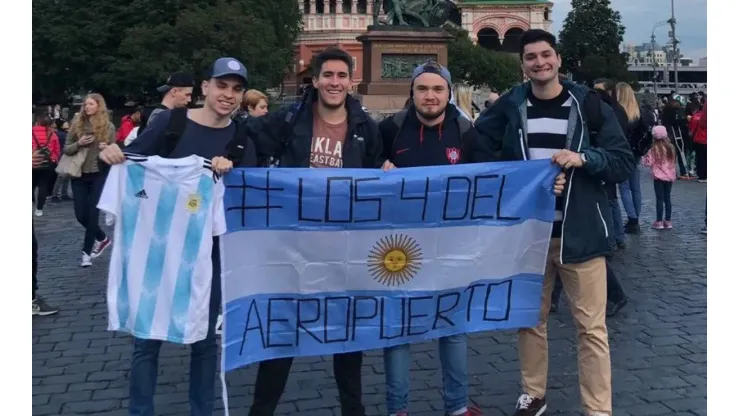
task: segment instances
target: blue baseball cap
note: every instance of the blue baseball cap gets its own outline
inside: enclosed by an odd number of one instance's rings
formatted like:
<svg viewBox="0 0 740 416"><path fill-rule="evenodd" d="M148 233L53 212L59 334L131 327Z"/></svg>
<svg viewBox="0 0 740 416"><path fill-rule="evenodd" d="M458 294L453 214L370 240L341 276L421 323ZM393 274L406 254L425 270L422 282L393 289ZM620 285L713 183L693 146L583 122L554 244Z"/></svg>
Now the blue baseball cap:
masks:
<svg viewBox="0 0 740 416"><path fill-rule="evenodd" d="M445 67L434 61L429 61L424 63L417 66L414 70L412 74L412 86L415 79L419 76L425 73L432 73L436 74L440 76L447 81L449 87L452 88L452 83L451 74L449 70Z"/></svg>
<svg viewBox="0 0 740 416"><path fill-rule="evenodd" d="M209 78L220 78L228 76L235 76L241 78L246 86L248 79L248 75L246 67L237 59L229 57L222 57L214 61L209 72Z"/></svg>

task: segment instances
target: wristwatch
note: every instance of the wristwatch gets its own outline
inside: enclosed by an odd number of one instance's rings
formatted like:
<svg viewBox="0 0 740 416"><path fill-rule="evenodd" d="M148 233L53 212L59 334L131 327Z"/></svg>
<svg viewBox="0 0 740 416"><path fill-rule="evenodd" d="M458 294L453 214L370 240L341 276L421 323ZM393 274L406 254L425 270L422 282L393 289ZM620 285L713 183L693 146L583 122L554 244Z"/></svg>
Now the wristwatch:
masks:
<svg viewBox="0 0 740 416"><path fill-rule="evenodd" d="M587 159L585 153L580 153L581 160L582 160L584 165L587 164Z"/></svg>

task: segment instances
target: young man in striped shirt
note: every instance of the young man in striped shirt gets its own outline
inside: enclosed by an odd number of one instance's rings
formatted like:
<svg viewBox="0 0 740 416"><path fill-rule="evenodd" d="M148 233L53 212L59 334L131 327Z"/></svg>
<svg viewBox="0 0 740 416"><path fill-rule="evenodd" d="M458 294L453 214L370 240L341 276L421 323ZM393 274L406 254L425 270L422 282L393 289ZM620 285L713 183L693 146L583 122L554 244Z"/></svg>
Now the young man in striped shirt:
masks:
<svg viewBox="0 0 740 416"><path fill-rule="evenodd" d="M558 73L561 63L554 36L547 31L536 29L525 32L521 38L520 56L523 70L530 81L516 87L501 97L476 123L476 127L497 153L498 160L550 159L564 169L567 179L565 191L556 202L556 218L546 267L539 324L535 327L519 330L519 348L523 393L519 398L515 416L541 416L546 410L545 398L548 364L547 322L555 276L559 274L570 299L578 333L579 373L582 406L587 416L612 416L610 358L605 318L606 296L606 268L604 255L609 252L607 223L603 214L609 207L602 182L618 183L627 179L635 166L632 153L612 110L594 93L585 87L559 80ZM598 114L601 126L590 126L588 114Z"/></svg>

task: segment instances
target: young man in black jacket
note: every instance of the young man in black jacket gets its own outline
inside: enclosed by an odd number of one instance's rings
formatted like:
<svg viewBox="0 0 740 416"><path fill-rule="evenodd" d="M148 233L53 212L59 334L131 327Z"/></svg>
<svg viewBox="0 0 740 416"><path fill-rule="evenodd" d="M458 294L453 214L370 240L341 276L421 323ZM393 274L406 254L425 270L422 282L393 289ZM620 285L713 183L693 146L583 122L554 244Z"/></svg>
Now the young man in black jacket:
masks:
<svg viewBox="0 0 740 416"><path fill-rule="evenodd" d="M608 252L608 226L602 211L609 209L603 182L619 183L627 179L635 167L633 155L611 108L587 88L557 79L561 60L554 35L542 30L536 29L525 32L521 38L520 56L523 69L530 81L515 87L501 98L477 120L476 127L497 153L497 160L550 159L563 168L567 175L566 189L556 203L556 221L547 259L539 323L536 327L519 330L519 348L523 393L517 401L516 416L540 416L547 410L545 398L548 368L547 320L555 275L559 274L573 304L571 308L578 329L579 377L582 405L587 416L610 416L612 411L611 367L605 315L606 305L606 266L604 257ZM603 123L592 135L585 114L599 115Z"/></svg>
<svg viewBox="0 0 740 416"><path fill-rule="evenodd" d="M383 156L382 145L377 125L363 109L357 100L348 95L351 86L353 69L351 56L337 48L330 48L315 56L312 65L314 69L313 84L301 102L281 109L259 118L250 118L246 122L255 140L258 156L262 163L283 167L348 168L380 168L385 160ZM259 366L250 416L273 416L286 384L293 359L289 357L263 361ZM361 368L362 364L362 352L334 354L334 373L337 384L343 416L365 416L365 410L362 401Z"/></svg>
<svg viewBox="0 0 740 416"><path fill-rule="evenodd" d="M405 109L383 120L379 125L386 162L385 168L449 165L493 160L493 155L481 142L480 136L470 121L460 113L456 106L450 103L452 81L449 70L435 62L429 62L418 66L413 72L410 102ZM439 353L445 381L443 396L446 414L464 416L481 414L477 409L468 407L467 362L467 339L465 334L439 338ZM386 412L393 415L406 415L409 392L409 372L411 360L409 344L386 348L384 352L386 383Z"/></svg>

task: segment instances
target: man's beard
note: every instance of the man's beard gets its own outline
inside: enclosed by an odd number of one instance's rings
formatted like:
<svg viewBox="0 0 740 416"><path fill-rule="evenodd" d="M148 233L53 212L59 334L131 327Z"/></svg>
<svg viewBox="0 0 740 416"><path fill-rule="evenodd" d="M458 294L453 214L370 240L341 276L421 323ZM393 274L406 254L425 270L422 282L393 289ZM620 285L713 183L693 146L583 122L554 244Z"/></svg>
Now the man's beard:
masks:
<svg viewBox="0 0 740 416"><path fill-rule="evenodd" d="M418 108L417 110L417 114L423 118L427 120L434 120L441 116L441 115L445 113L446 109L446 107L442 107L438 112L434 113L422 113Z"/></svg>

